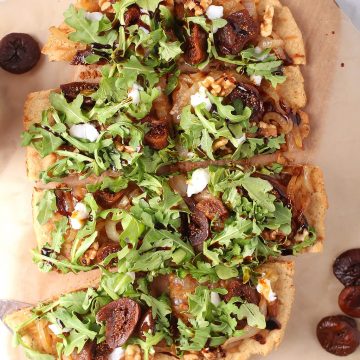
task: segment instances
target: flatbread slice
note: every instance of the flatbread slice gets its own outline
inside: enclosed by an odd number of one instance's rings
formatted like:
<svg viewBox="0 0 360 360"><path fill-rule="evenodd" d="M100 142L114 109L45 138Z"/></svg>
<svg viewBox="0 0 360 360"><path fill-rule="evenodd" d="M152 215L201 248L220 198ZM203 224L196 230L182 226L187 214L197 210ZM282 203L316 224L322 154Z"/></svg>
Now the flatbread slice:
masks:
<svg viewBox="0 0 360 360"><path fill-rule="evenodd" d="M246 360L252 355L258 354L265 355L278 346L283 338L287 323L290 316L291 307L294 299L294 287L293 283L294 265L292 262L273 262L265 265L258 269L270 282L273 293L276 294L276 301L268 302L267 308L272 305L271 313L277 313L270 321L276 321L277 329L254 331L255 335L248 339L245 334L242 338L232 340L231 344L225 345L218 349L225 359L237 359ZM34 315L31 308L26 308L8 315L5 319L6 324L15 331L19 341L27 353L53 355L56 359L56 344L62 340L54 333L55 330L54 325L48 326L54 322L44 319L40 314L39 318L31 320ZM62 300L63 296L56 297L44 303L51 305L55 300L59 305L55 305L54 311L63 306L67 307L71 306L71 300L79 299L82 290L92 286L96 292L99 284L95 281L94 283L84 284L74 291L73 299L68 293L66 302ZM126 360L130 360L135 359L135 353L141 354L139 347L133 345L125 346L122 353ZM170 350L169 348L166 355L164 346L155 346L155 353L154 358L159 359L175 359L176 357L168 354ZM197 358L201 358L203 353L191 352L185 352L183 359ZM74 309L78 308L78 304L74 302ZM69 332L73 330L69 328L65 330ZM101 335L95 334L96 338ZM108 353L112 351L113 349L109 349ZM23 324L27 321L27 325ZM59 329L59 325L55 328Z"/></svg>

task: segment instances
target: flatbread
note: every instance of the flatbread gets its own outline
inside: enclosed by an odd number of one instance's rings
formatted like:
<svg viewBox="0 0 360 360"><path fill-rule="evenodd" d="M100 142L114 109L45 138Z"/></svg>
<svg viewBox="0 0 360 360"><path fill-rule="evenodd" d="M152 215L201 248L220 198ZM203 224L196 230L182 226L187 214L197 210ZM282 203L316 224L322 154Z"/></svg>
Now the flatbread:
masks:
<svg viewBox="0 0 360 360"><path fill-rule="evenodd" d="M40 123L41 119L42 112L47 109L51 106L49 99L50 93L55 90L47 90L45 91L36 92L28 94L24 107L24 114L23 121L24 129L28 130L32 124ZM56 161L57 157L55 154L51 154L43 158L39 154L34 148L33 148L29 146L27 148L26 158L27 174L30 179L34 181L38 180L40 174L42 170L46 169L50 166Z"/></svg>
<svg viewBox="0 0 360 360"><path fill-rule="evenodd" d="M274 14L272 22L272 35L284 41L284 48L286 52L292 60L295 65L306 64L306 59L305 48L302 34L289 8L283 5L277 0L254 0L257 4L258 20L261 21L268 7L274 7ZM48 56L50 61L71 61L78 50L83 50L86 45L72 41L67 38L68 34L72 31L70 27L65 24L63 24L58 27L50 27L50 35L47 42L43 48L42 53ZM224 16L243 9L244 7L240 0L214 0L212 4L224 6ZM99 11L98 1L94 0L78 0L76 6L87 11Z"/></svg>
<svg viewBox="0 0 360 360"><path fill-rule="evenodd" d="M225 360L245 360L254 355L266 355L279 346L284 336L287 323L290 317L291 309L295 295L295 289L293 280L294 272L294 263L290 261L286 262L276 262L264 264L259 270L261 272L268 272L275 273L275 276L278 276L278 281L274 284L273 289L279 300L279 314L277 318L281 325L281 329L272 331L271 332L265 331L266 337L266 343L262 345L257 341L251 338L243 341L237 346L227 353Z"/></svg>
<svg viewBox="0 0 360 360"><path fill-rule="evenodd" d="M280 344L284 335L287 323L289 319L295 291L293 282L294 270L294 263L290 261L278 261L268 263L260 267L258 272L264 272L269 275L272 282L272 287L279 300L279 310L277 319L281 325L281 329L270 331L265 330L261 332L267 342L263 345L253 339L246 339L232 346L227 352L225 360L245 360L254 354L266 355ZM39 339L39 327L37 327L36 322L24 329L22 333L23 341L31 346L36 350L44 352L43 347ZM25 308L9 315L5 318L5 322L10 328L14 328L25 321L30 315L31 308ZM99 279L93 279L86 284L80 284L72 290L77 291L91 287L97 287ZM156 354L155 360L169 360L174 359L174 357L164 354ZM194 360L201 357L191 353L190 358ZM131 360L132 358L127 356L125 360ZM48 302L56 300L56 296ZM184 358L186 360L186 354Z"/></svg>

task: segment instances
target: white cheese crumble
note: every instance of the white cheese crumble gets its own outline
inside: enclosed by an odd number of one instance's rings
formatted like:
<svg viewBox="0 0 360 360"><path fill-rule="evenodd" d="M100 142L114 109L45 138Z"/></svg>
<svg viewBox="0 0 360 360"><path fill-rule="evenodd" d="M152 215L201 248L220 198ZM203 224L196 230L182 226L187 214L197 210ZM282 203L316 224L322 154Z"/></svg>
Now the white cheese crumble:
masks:
<svg viewBox="0 0 360 360"><path fill-rule="evenodd" d="M218 306L221 301L219 294L215 292L211 292L210 295L210 300L213 305Z"/></svg>
<svg viewBox="0 0 360 360"><path fill-rule="evenodd" d="M223 17L224 13L224 9L223 6L210 5L206 11L206 14L209 19L212 20L218 19Z"/></svg>
<svg viewBox="0 0 360 360"><path fill-rule="evenodd" d="M190 197L195 194L197 194L204 190L207 186L210 180L210 175L208 169L197 169L192 173L192 177L187 182L187 196Z"/></svg>
<svg viewBox="0 0 360 360"><path fill-rule="evenodd" d="M135 82L130 90L129 89L128 96L132 99L132 103L136 105L138 105L140 102L140 91L143 91L144 89L142 86L136 83Z"/></svg>
<svg viewBox="0 0 360 360"><path fill-rule="evenodd" d="M271 283L270 280L264 277L263 277L258 280L258 284L256 288L259 293L264 296L267 301L270 302L275 301L277 298L276 294L273 291L271 287Z"/></svg>
<svg viewBox="0 0 360 360"><path fill-rule="evenodd" d="M191 95L191 104L194 108L195 107L201 104L205 104L205 107L209 112L212 106L212 105L210 100L206 93L206 89L204 86L200 86L198 92L193 95Z"/></svg>
<svg viewBox="0 0 360 360"><path fill-rule="evenodd" d="M70 220L70 224L73 229L77 230L81 229L84 225L85 221L89 216L89 213L87 209L85 204L79 201L76 205L74 210L71 215Z"/></svg>
<svg viewBox="0 0 360 360"><path fill-rule="evenodd" d="M57 324L51 324L47 327L56 335L60 335L64 333L70 332L72 330L69 328L62 328Z"/></svg>
<svg viewBox="0 0 360 360"><path fill-rule="evenodd" d="M251 74L250 79L256 86L260 86L263 78L261 75L252 75Z"/></svg>
<svg viewBox="0 0 360 360"><path fill-rule="evenodd" d="M108 360L119 360L125 356L125 350L121 347L117 347L119 348L115 348L108 356Z"/></svg>
<svg viewBox="0 0 360 360"><path fill-rule="evenodd" d="M87 123L85 124L80 124L72 125L70 128L69 132L71 136L78 138L89 140L90 142L94 142L98 139L100 135L97 129L92 125Z"/></svg>
<svg viewBox="0 0 360 360"><path fill-rule="evenodd" d="M85 14L85 18L90 21L99 21L103 18L103 14L99 12L86 12Z"/></svg>

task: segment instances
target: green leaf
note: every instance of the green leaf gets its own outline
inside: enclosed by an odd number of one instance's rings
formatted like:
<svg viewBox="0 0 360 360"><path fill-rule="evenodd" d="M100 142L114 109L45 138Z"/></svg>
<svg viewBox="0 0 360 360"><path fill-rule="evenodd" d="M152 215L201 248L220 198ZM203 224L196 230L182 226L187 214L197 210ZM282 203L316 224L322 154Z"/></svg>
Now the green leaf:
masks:
<svg viewBox="0 0 360 360"><path fill-rule="evenodd" d="M246 318L247 322L249 326L254 327L261 329L265 329L266 327L266 323L264 315L260 312L259 307L254 304L246 303L241 305L239 310L237 314L239 320Z"/></svg>
<svg viewBox="0 0 360 360"><path fill-rule="evenodd" d="M40 225L42 225L48 222L48 220L54 216L54 212L58 211L57 210L56 197L54 191L50 190L45 190L41 199L37 205L37 221L38 221Z"/></svg>
<svg viewBox="0 0 360 360"><path fill-rule="evenodd" d="M79 314L85 314L86 312L83 307L83 304L85 300L86 296L86 292L84 291L77 291L79 292L75 292L69 293L64 295L59 298L59 304L60 306L65 308L70 312L75 312Z"/></svg>
<svg viewBox="0 0 360 360"><path fill-rule="evenodd" d="M178 84L178 79L180 74L180 70L176 70L170 77L168 80L165 90L165 94L168 96L177 88Z"/></svg>
<svg viewBox="0 0 360 360"><path fill-rule="evenodd" d="M209 159L214 160L213 149L212 147L213 141L208 132L206 129L204 129L202 130L201 143L201 147L205 152L207 155Z"/></svg>
<svg viewBox="0 0 360 360"><path fill-rule="evenodd" d="M77 9L75 6L71 5L64 13L65 23L74 29L76 31L69 34L69 39L76 42L80 42L88 44L96 43L105 45L106 44L111 44L115 41L116 37L116 32L114 31L107 32L104 36L100 36L99 33L111 27L111 22L105 17L99 21L90 21L85 18L85 10L81 9Z"/></svg>
<svg viewBox="0 0 360 360"><path fill-rule="evenodd" d="M51 247L56 253L60 253L63 245L65 241L65 236L67 231L69 227L68 225L68 221L67 217L62 217L59 221L55 221L54 226L55 224L55 228L52 232L51 235L52 242L51 240Z"/></svg>
<svg viewBox="0 0 360 360"><path fill-rule="evenodd" d="M52 106L58 111L62 112L65 116L65 121L67 125L79 124L80 123L85 123L89 121L83 114L81 108L83 101L83 96L79 94L73 102L69 103L66 100L63 94L59 94L54 92L50 94L50 101Z"/></svg>
<svg viewBox="0 0 360 360"><path fill-rule="evenodd" d="M232 267L228 267L224 265L220 264L215 267L215 269L216 273L219 278L223 280L227 280L228 279L237 277L239 274L237 269Z"/></svg>
<svg viewBox="0 0 360 360"><path fill-rule="evenodd" d="M275 196L269 193L273 188L271 184L267 181L262 179L248 176L242 179L241 183L244 188L248 192L249 196L261 206L271 212L275 212L275 206L274 204Z"/></svg>
<svg viewBox="0 0 360 360"><path fill-rule="evenodd" d="M171 42L160 41L159 44L160 45L159 52L160 59L161 59L167 62L171 61L175 59L183 52L181 49L181 45L179 41Z"/></svg>
<svg viewBox="0 0 360 360"><path fill-rule="evenodd" d="M50 314L47 314L47 317L51 317L53 319L57 319L61 320L65 327L76 330L81 333L85 335L90 339L92 340L96 337L97 333L94 331L90 330L89 325L84 324L75 314L72 314L63 308L59 308Z"/></svg>
<svg viewBox="0 0 360 360"><path fill-rule="evenodd" d="M154 12L158 7L161 1L162 0L137 0L137 5L142 8L146 9L146 10Z"/></svg>

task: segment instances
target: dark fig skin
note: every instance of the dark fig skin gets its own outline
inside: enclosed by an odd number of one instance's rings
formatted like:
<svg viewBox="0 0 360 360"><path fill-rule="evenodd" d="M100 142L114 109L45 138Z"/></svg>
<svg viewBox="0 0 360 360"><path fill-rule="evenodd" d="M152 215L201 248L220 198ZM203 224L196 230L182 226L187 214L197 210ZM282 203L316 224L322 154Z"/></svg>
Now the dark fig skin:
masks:
<svg viewBox="0 0 360 360"><path fill-rule="evenodd" d="M113 301L101 308L96 315L96 319L99 323L103 321L106 323L105 328L106 342L112 350L125 344L128 339L130 338L136 327L141 315L141 308L137 302L128 298L120 298L119 300Z"/></svg>
<svg viewBox="0 0 360 360"><path fill-rule="evenodd" d="M345 286L360 285L360 248L356 249L353 249L345 251L341 255L337 257L333 265L333 270L334 274L339 281Z"/></svg>
<svg viewBox="0 0 360 360"><path fill-rule="evenodd" d="M6 71L15 74L22 74L31 70L39 61L41 54L39 46L36 40L29 35L24 33L10 33L2 38L0 42L0 66Z"/></svg>
<svg viewBox="0 0 360 360"><path fill-rule="evenodd" d="M322 319L317 326L317 336L320 343L323 348L330 353L339 356L347 356L354 352L359 347L359 332L355 320L343 315L337 315L335 316L329 316Z"/></svg>
<svg viewBox="0 0 360 360"><path fill-rule="evenodd" d="M338 299L339 306L343 312L349 316L353 317L360 318L360 286L348 286L350 287L345 287L341 292Z"/></svg>

